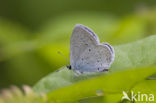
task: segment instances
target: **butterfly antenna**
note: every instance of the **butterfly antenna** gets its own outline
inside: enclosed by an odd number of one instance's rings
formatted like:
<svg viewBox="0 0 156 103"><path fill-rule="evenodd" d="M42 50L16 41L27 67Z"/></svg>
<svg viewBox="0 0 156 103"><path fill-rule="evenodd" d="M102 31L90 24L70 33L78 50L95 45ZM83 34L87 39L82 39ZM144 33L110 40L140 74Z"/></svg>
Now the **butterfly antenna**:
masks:
<svg viewBox="0 0 156 103"><path fill-rule="evenodd" d="M65 58L66 60L66 64L69 65L70 63L69 64L69 59L59 51L58 50L58 54L59 54Z"/></svg>

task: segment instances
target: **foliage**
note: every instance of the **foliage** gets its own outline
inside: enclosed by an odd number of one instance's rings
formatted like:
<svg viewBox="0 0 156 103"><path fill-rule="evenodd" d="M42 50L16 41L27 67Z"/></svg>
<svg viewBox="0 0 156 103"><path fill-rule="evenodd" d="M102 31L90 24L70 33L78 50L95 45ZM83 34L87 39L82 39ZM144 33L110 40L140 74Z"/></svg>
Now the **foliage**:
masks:
<svg viewBox="0 0 156 103"><path fill-rule="evenodd" d="M156 59L156 9L144 8L123 17L119 17L109 14L104 14L103 12L83 11L71 12L67 14L62 14L42 25L38 31L32 32L16 22L12 22L0 17L0 88L8 87L8 85L13 84L19 85L25 84L34 85L33 90L29 86L24 86L22 90L14 86L9 89L2 89L0 96L0 103L99 103L103 102L108 103L115 103L119 102L123 103L132 102L125 100L121 101L123 91L130 93L131 91L145 93L151 93L156 96ZM94 30L98 35L101 41L110 43L115 48L115 60L108 71L110 72L100 73L83 74L76 76L74 72L65 67L59 68L62 66L69 63L63 57L58 54L58 50L67 57L69 57L69 45L70 35L75 24L79 23L87 26ZM40 21L40 17L35 20ZM26 15L23 19L28 17ZM33 26L36 24L29 24ZM41 77L42 79L38 81Z"/></svg>
<svg viewBox="0 0 156 103"><path fill-rule="evenodd" d="M154 51L156 50L154 45L151 45L155 42L156 37L154 34L153 36L131 43L128 44L115 47L115 51L119 51L121 52L116 52L116 59L111 68L111 72L110 70L109 73L99 73L87 74L83 74L79 76L75 76L73 71L68 70L67 68L63 68L58 71L55 72L42 79L39 83L36 84L34 88L36 92L48 92L48 97L50 102L64 103L68 102L68 103L72 102L75 103L79 101L79 102L96 100L101 102L103 101L107 103L111 103L120 102L122 95L122 91L129 91L133 90L136 91L143 88L140 84L147 84L148 82L148 87L144 88L144 91L151 90L148 92L156 94L155 93L153 89L156 85L155 84L156 80L147 80L146 81L147 77L152 76L155 72L156 74L156 67L140 67L143 66L150 66L155 65L155 61L156 56ZM103 96L98 97L97 90L102 90L103 92ZM130 56L132 52L134 56ZM140 50L145 50L143 51Z"/></svg>
<svg viewBox="0 0 156 103"><path fill-rule="evenodd" d="M116 46L115 49L115 60L111 67L109 71L110 73L117 72L132 68L137 68L142 67L155 65L156 61L156 56L155 51L156 53L156 46L155 48L156 42L155 43L156 37L156 35L152 35L154 36L151 36L142 40L141 40L127 44L123 45ZM80 79L80 80L84 78L86 79L86 76L82 75L82 78L81 76L77 77L75 77L73 72L66 69L67 68L61 68L59 72L55 72L49 75L44 78L38 83L36 85L34 89L37 91L45 92L49 92L58 88L66 86L76 82ZM94 76L102 74L96 73L95 73Z"/></svg>
<svg viewBox="0 0 156 103"><path fill-rule="evenodd" d="M0 84L0 88L5 87L11 84L21 85L22 84L27 84L32 85L42 77L66 64L68 64L66 60L61 56L57 52L59 51L67 57L69 57L69 43L70 35L72 31L75 24L80 23L86 25L95 31L98 35L101 41L111 43L109 44L116 45L123 44L131 42L151 35L156 33L155 29L156 25L156 19L155 9L152 10L140 11L126 16L122 18L114 17L116 16L95 12L81 12L71 13L67 15L62 15L57 17L56 19L50 20L41 27L39 31L33 32L30 31L21 25L20 25L15 22L11 22L5 19L0 18L0 66L1 70L0 81L2 81ZM115 52L119 52L118 50Z"/></svg>

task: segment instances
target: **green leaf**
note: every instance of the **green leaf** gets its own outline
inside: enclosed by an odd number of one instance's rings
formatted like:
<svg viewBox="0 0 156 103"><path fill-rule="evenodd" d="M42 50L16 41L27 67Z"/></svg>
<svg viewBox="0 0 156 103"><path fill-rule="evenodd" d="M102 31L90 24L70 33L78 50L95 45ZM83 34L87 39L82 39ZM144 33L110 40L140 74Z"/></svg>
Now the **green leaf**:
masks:
<svg viewBox="0 0 156 103"><path fill-rule="evenodd" d="M98 76L96 75L104 74L102 73L93 73L90 75L91 74L86 75L88 74L82 74L78 76L76 76L74 71L70 70L69 71L66 67L62 67L60 70L50 74L44 78L39 81L34 87L34 90L38 92L49 92L62 87L67 86L68 86L79 81L89 79L87 78Z"/></svg>
<svg viewBox="0 0 156 103"><path fill-rule="evenodd" d="M148 103L152 103L154 102L150 102L149 99L150 96L151 98L151 95L156 96L156 80L145 80L139 83L135 86L133 87L131 91L135 92L133 93L137 95L136 98L138 100L143 101L141 100L146 101L146 97L144 96L143 98L142 95L145 94L147 95L147 101ZM139 96L140 94L140 98L138 98ZM136 103L138 102L140 101L136 101ZM153 98L150 99L151 101L152 99Z"/></svg>
<svg viewBox="0 0 156 103"><path fill-rule="evenodd" d="M109 72L115 72L125 70L131 68L143 66L150 66L156 64L156 43L156 35L152 35L154 36L151 36L142 40L141 40L131 43L125 45L115 46L115 60L110 69ZM81 80L84 80L88 78L93 76L93 77L100 74L104 74L102 73L95 73L94 75L90 75L90 76L84 74L76 78L73 71L70 71L66 69L68 68L63 68L58 72L54 72L40 80L34 87L34 89L38 92L49 92L62 87L71 85L72 84Z"/></svg>
<svg viewBox="0 0 156 103"><path fill-rule="evenodd" d="M73 102L85 97L96 96L96 90L103 90L104 92L104 98L106 94L107 95L106 97L113 94L119 94L123 92L121 91L129 91L134 85L140 81L141 81L155 73L156 73L156 68L148 67L150 68L137 68L131 69L124 71L120 72L112 73L105 75L104 75L87 80L82 81L78 83L76 83L70 86L58 89L48 94L48 97L50 102L55 101L58 103L64 103L69 102L67 103ZM112 99L108 97L106 102L109 103L111 103ZM118 102L119 102L121 98L118 98Z"/></svg>
<svg viewBox="0 0 156 103"><path fill-rule="evenodd" d="M154 36L150 36L141 40L138 40L138 41L126 44L117 46L115 46L115 60L110 69L111 72L113 72L129 68L140 67L147 66L151 66L156 64L156 35L152 35Z"/></svg>

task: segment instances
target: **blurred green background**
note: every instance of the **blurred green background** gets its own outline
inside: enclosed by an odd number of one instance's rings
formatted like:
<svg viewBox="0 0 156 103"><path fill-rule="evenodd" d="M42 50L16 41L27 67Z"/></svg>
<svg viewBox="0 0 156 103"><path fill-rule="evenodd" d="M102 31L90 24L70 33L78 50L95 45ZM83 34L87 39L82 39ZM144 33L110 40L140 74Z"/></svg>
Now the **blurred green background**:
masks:
<svg viewBox="0 0 156 103"><path fill-rule="evenodd" d="M137 40L156 33L156 0L91 0L76 0L78 1L70 0L7 0L0 0L0 89L5 87L5 88L13 84L18 85L27 84L32 85L36 83L40 78L68 63L62 56L57 53L59 51L65 55L65 56L69 57L69 42L71 33L75 24L83 24L93 29L98 35L101 41L108 42L113 45L122 44Z"/></svg>

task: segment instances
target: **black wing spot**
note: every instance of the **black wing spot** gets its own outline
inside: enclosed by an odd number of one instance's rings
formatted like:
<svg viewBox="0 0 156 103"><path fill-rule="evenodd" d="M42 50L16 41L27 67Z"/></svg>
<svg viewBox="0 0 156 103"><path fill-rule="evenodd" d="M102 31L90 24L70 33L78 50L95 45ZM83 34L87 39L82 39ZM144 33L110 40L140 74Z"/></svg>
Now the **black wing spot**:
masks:
<svg viewBox="0 0 156 103"><path fill-rule="evenodd" d="M111 58L106 58L107 61L111 60L109 59Z"/></svg>
<svg viewBox="0 0 156 103"><path fill-rule="evenodd" d="M99 71L99 68L98 69Z"/></svg>
<svg viewBox="0 0 156 103"><path fill-rule="evenodd" d="M91 49L88 50L91 51Z"/></svg>
<svg viewBox="0 0 156 103"><path fill-rule="evenodd" d="M87 45L88 47L88 44L84 44Z"/></svg>
<svg viewBox="0 0 156 103"><path fill-rule="evenodd" d="M83 61L85 59L82 58L81 60Z"/></svg>

